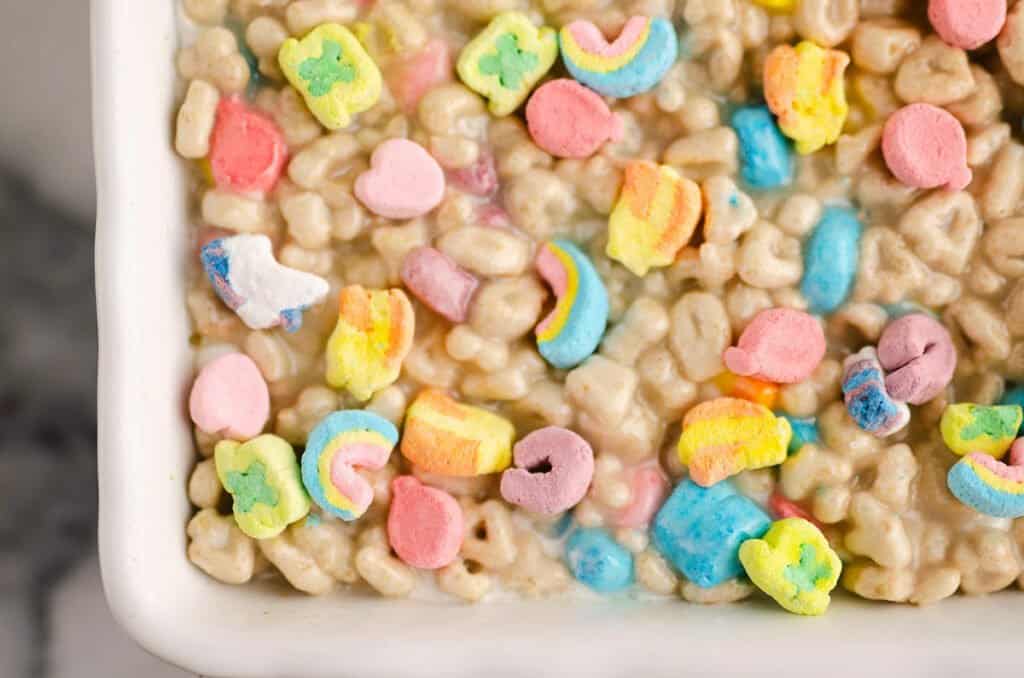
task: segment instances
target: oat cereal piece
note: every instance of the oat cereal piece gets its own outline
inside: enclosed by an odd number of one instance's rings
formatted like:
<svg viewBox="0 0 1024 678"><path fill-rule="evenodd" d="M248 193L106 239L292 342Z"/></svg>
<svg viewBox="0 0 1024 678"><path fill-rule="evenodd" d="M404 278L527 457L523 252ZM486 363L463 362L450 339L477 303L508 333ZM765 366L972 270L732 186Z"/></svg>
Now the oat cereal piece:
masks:
<svg viewBox="0 0 1024 678"><path fill-rule="evenodd" d="M662 267L672 264L681 250L686 246L695 230L701 215L702 201L700 190L696 183L679 175L672 167L645 162L632 162L625 168L624 183L609 219L609 239L605 254L621 263L637 276L643 276L653 267Z"/></svg>
<svg viewBox="0 0 1024 678"><path fill-rule="evenodd" d="M411 304L401 290L366 290L357 284L340 290L338 323L328 342L326 355L327 373L326 380L334 388L347 390L360 401L370 400L374 393L392 384L398 377L403 361L412 347L415 318Z"/></svg>
<svg viewBox="0 0 1024 678"><path fill-rule="evenodd" d="M202 80L196 79L189 84L188 90L177 115L175 133L175 149L182 157L190 159L203 159L209 154L210 138L215 124L220 96L216 87Z"/></svg>
<svg viewBox="0 0 1024 678"><path fill-rule="evenodd" d="M546 82L535 91L527 104L525 114L530 135L538 147L554 156L564 158L585 158L591 156L607 141L618 142L624 134L623 122L620 116L613 114L601 97L573 80L561 78Z"/></svg>
<svg viewBox="0 0 1024 678"><path fill-rule="evenodd" d="M632 554L620 545L605 531L599 528L581 528L574 531L569 537L566 543L566 561L573 577L595 591L602 593L610 593L618 591L631 585L634 580L634 564Z"/></svg>
<svg viewBox="0 0 1024 678"><path fill-rule="evenodd" d="M885 378L886 389L894 399L920 405L939 395L953 379L957 357L949 332L937 321L925 314L912 313L888 322L878 342L878 360L888 373Z"/></svg>
<svg viewBox="0 0 1024 678"><path fill-rule="evenodd" d="M853 288L857 274L861 236L863 227L856 213L851 209L839 207L828 207L824 211L804 247L804 270L800 285L801 292L808 301L808 309L811 313L826 314L834 312L845 302Z"/></svg>
<svg viewBox="0 0 1024 678"><path fill-rule="evenodd" d="M732 372L742 376L750 376L778 383L796 383L808 378L819 365L825 354L826 346L824 333L820 323L813 317L801 311L784 308L773 308L759 312L744 330L735 346L725 350L723 360Z"/></svg>
<svg viewBox="0 0 1024 678"><path fill-rule="evenodd" d="M517 442L512 450L515 467L504 470L501 481L501 495L506 501L536 513L552 515L568 510L580 502L589 487L594 469L593 452L586 440L570 430L558 427L549 426L532 432Z"/></svg>
<svg viewBox="0 0 1024 678"><path fill-rule="evenodd" d="M731 178L721 175L717 175L705 180L702 185L704 221L703 226L704 239L708 242L725 244L734 242L754 225L757 219L758 212L750 196L739 189Z"/></svg>
<svg viewBox="0 0 1024 678"><path fill-rule="evenodd" d="M420 469L433 473L455 476L472 476L502 471L510 465L512 454L512 445L515 429L509 421L484 409L458 403L441 391L429 389L421 393L407 410L401 445L402 454Z"/></svg>
<svg viewBox="0 0 1024 678"><path fill-rule="evenodd" d="M845 97L843 75L850 58L845 52L823 49L812 42L803 41L794 48L787 45L776 47L765 60L764 81L765 98L769 107L778 118L781 131L795 141L797 153L808 154L836 141L843 128L848 110Z"/></svg>
<svg viewBox="0 0 1024 678"><path fill-rule="evenodd" d="M249 82L250 72L248 64L240 53L236 37L229 29L219 26L203 29L194 44L179 51L177 58L178 71L186 80L201 79L214 85L223 93L228 94L239 93L245 90Z"/></svg>
<svg viewBox="0 0 1024 678"><path fill-rule="evenodd" d="M915 103L902 108L888 118L883 131L882 149L886 164L892 173L904 184L918 188L931 188L942 186L955 191L961 190L971 182L973 174L967 165L967 143L963 127L953 116L941 108L925 103Z"/></svg>
<svg viewBox="0 0 1024 678"><path fill-rule="evenodd" d="M794 173L791 150L787 141L777 126L769 109L763 105L738 108L732 115L731 124L739 139L741 168L740 172L743 179L751 188L763 190L777 189L790 184Z"/></svg>
<svg viewBox="0 0 1024 678"><path fill-rule="evenodd" d="M1006 405L986 406L967 403L948 404L943 413L940 424L943 441L953 453L962 456L974 452L985 454L995 459L1000 459L1010 448L1024 419L1020 405Z"/></svg>
<svg viewBox="0 0 1024 678"><path fill-rule="evenodd" d="M495 17L482 32L464 47L458 58L456 68L459 76L467 86L490 100L489 109L494 116L505 116L515 111L526 98L533 87L550 69L558 55L557 33L549 27L536 28L526 15L518 12L505 12Z"/></svg>
<svg viewBox="0 0 1024 678"><path fill-rule="evenodd" d="M770 527L771 520L755 503L740 494L727 482L721 482L704 489L688 479L678 484L669 498L659 511L652 526L652 538L655 546L691 583L704 588L711 588L741 575L743 571L738 555L741 543L749 539L761 537Z"/></svg>
<svg viewBox="0 0 1024 678"><path fill-rule="evenodd" d="M193 384L189 399L189 409L192 422L203 432L229 438L246 440L258 436L269 419L270 399L267 385L257 365L246 355L239 353L228 353L203 366Z"/></svg>
<svg viewBox="0 0 1024 678"><path fill-rule="evenodd" d="M347 28L335 23L323 23L300 39L290 38L281 45L278 58L281 69L287 79L303 96L309 108L324 127L333 130L348 127L354 115L365 111L379 100L382 87L382 76L377 66L354 35Z"/></svg>
<svg viewBox="0 0 1024 678"><path fill-rule="evenodd" d="M404 139L390 139L376 146L371 157L371 167L360 175L354 185L354 193L367 209L375 214L392 219L409 219L427 214L440 204L444 194L445 184L444 173L435 159L420 144Z"/></svg>
<svg viewBox="0 0 1024 678"><path fill-rule="evenodd" d="M774 523L762 538L746 540L740 547L739 557L746 573L755 584L788 611L798 614L814 616L824 614L830 602L829 592L837 585L843 564L822 533L811 523L800 518L787 518Z"/></svg>
<svg viewBox="0 0 1024 678"><path fill-rule="evenodd" d="M255 548L253 540L239 529L230 516L220 516L214 508L205 508L193 516L187 526L186 530L189 541L187 553L189 560L210 576L219 581L230 584L240 584L248 582L253 576L255 565Z"/></svg>
<svg viewBox="0 0 1024 678"><path fill-rule="evenodd" d="M659 17L633 16L626 22L617 37L610 44L594 23L584 20L577 20L562 27L558 36L563 62L573 78L602 95L619 98L630 97L654 88L677 59L678 41L673 26L668 20Z"/></svg>
<svg viewBox="0 0 1024 678"><path fill-rule="evenodd" d="M328 291L328 283L320 277L283 266L275 260L270 239L263 235L244 234L213 240L203 246L201 253L202 264L218 296L252 329L266 329L281 325L286 331L294 332L301 328L303 312L324 299Z"/></svg>
<svg viewBox="0 0 1024 678"><path fill-rule="evenodd" d="M844 401L851 417L862 429L880 437L889 436L905 427L910 419L909 409L904 402L896 401L887 393L884 378L884 373L878 359L874 348L869 346L846 358L844 362L844 373L842 386Z"/></svg>
<svg viewBox="0 0 1024 678"><path fill-rule="evenodd" d="M699 485L707 487L744 470L777 465L785 461L792 432L787 419L774 416L768 408L748 401L722 397L696 405L686 414L678 447L680 461L687 466L690 478Z"/></svg>
<svg viewBox="0 0 1024 678"><path fill-rule="evenodd" d="M929 0L928 9L928 18L933 28L947 44L966 50L977 49L997 36L1006 21L1006 1L1000 0Z"/></svg>
<svg viewBox="0 0 1024 678"><path fill-rule="evenodd" d="M270 118L250 108L238 95L222 98L218 106L216 121L210 137L209 164L216 187L244 193L267 193L274 188L288 158L288 148L282 132Z"/></svg>
<svg viewBox="0 0 1024 678"><path fill-rule="evenodd" d="M413 476L401 476L392 481L392 498L387 523L388 542L404 563L420 569L437 569L447 566L455 560L462 544L465 530L462 510L457 501L446 492L424 485Z"/></svg>
<svg viewBox="0 0 1024 678"><path fill-rule="evenodd" d="M215 458L217 473L223 487L232 495L235 520L241 530L251 537L262 539L276 536L290 524L305 516L310 511L310 501L302 485L299 469L292 446L277 436L264 434L243 444L230 440L223 440L216 445Z"/></svg>
<svg viewBox="0 0 1024 678"><path fill-rule="evenodd" d="M323 419L311 432L301 459L302 481L314 502L323 510L346 521L356 520L364 514L374 498L373 487L356 469L378 470L384 467L398 441L398 431L392 423L374 413L358 410L335 411Z"/></svg>
<svg viewBox="0 0 1024 678"><path fill-rule="evenodd" d="M535 328L539 353L551 364L562 369L571 368L581 363L596 350L604 334L608 318L608 297L602 279L587 256L572 243L566 240L554 240L542 245L537 256L536 265L539 275L551 286L556 298L555 308Z"/></svg>

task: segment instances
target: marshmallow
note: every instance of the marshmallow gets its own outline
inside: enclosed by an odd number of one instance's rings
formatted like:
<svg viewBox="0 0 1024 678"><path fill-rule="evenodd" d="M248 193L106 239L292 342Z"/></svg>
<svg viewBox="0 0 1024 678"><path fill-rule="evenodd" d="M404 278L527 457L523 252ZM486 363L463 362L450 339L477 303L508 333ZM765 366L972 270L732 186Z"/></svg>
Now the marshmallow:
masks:
<svg viewBox="0 0 1024 678"><path fill-rule="evenodd" d="M687 466L690 479L702 486L711 486L727 477L745 470L761 468L781 464L786 458L792 432L786 418L777 417L766 407L744 400L722 397L701 403L688 411L683 421L683 429L678 445L678 452L681 463Z"/></svg>
<svg viewBox="0 0 1024 678"><path fill-rule="evenodd" d="M678 52L678 40L671 22L661 17L634 16L629 19L613 42L609 43L592 22L579 18L560 29L559 40L563 62L573 78L602 95L619 98L626 98L653 89L661 80L676 60Z"/></svg>
<svg viewBox="0 0 1024 678"><path fill-rule="evenodd" d="M412 567L431 570L442 568L455 560L463 542L465 530L463 512L457 501L450 494L423 484L413 476L399 476L392 481L392 497L387 522L387 529L389 544L401 560Z"/></svg>
<svg viewBox="0 0 1024 678"><path fill-rule="evenodd" d="M943 325L926 315L916 313L903 316L888 323L883 331L878 344L878 359L884 369L889 373L885 379L886 389L893 398L916 405L925 403L939 395L952 380L957 361L957 354L949 333Z"/></svg>
<svg viewBox="0 0 1024 678"><path fill-rule="evenodd" d="M513 460L516 467L507 469L503 473L500 486L501 495L506 501L536 513L552 515L570 509L583 499L591 482L594 470L594 454L588 442L572 431L557 426L550 426L532 432L516 443L513 449Z"/></svg>
<svg viewBox="0 0 1024 678"><path fill-rule="evenodd" d="M419 144L403 138L393 138L380 143L375 149L371 157L371 167L359 175L354 186L354 194L372 213L391 219L410 219L427 214L440 203L444 195L445 181L444 173L435 159Z"/></svg>
<svg viewBox="0 0 1024 678"><path fill-rule="evenodd" d="M326 355L327 370L325 379L333 388L346 389L359 401L369 400L374 393L390 385L398 378L403 360L411 348L414 334L415 316L409 300L401 290L366 290L357 284L342 289L339 298L339 315L337 324L327 344Z"/></svg>
<svg viewBox="0 0 1024 678"><path fill-rule="evenodd" d="M750 376L778 383L794 383L802 381L811 375L824 357L826 344L823 330L818 320L806 313L795 309L781 307L764 310L758 313L743 331L735 347L727 348L723 355L724 362L731 371L742 376Z"/></svg>
<svg viewBox="0 0 1024 678"><path fill-rule="evenodd" d="M886 165L895 177L908 186L925 189L943 186L951 190L962 190L972 181L972 172L966 162L967 145L965 132L960 122L944 109L926 103L916 103L905 106L890 115L883 128L882 149Z"/></svg>
<svg viewBox="0 0 1024 678"><path fill-rule="evenodd" d="M201 369L193 384L189 400L189 408L192 421L204 433L235 439L247 440L260 434L270 415L270 399L268 387L258 367L252 359L242 353L229 353L213 360Z"/></svg>
<svg viewBox="0 0 1024 678"><path fill-rule="evenodd" d="M243 234L209 241L200 251L202 264L217 294L226 305L237 313L247 326L253 329L267 329L280 325L290 332L298 330L302 323L302 312L325 298L329 290L329 284L320 277L283 266L275 260L270 239L264 235Z"/></svg>
<svg viewBox="0 0 1024 678"><path fill-rule="evenodd" d="M347 28L335 23L323 23L300 39L290 38L282 42L278 55L279 64L288 82L302 94L311 112L326 128L334 130L346 127L351 123L353 115L367 110L377 102L382 90L382 77L378 68L358 40Z"/></svg>
<svg viewBox="0 0 1024 678"><path fill-rule="evenodd" d="M215 446L214 457L217 475L223 487L233 498L233 511L236 523L245 534L257 539L271 538L281 533L285 528L308 514L311 504L301 481L300 472L293 448L288 442L274 435L264 434L241 444L232 440L222 440Z"/></svg>
<svg viewBox="0 0 1024 678"><path fill-rule="evenodd" d="M557 157L568 158L585 158L591 156L607 141L617 142L623 136L623 123L619 116L612 113L602 97L571 79L557 79L546 82L533 93L526 107L526 116L529 133L539 148Z"/></svg>
<svg viewBox="0 0 1024 678"><path fill-rule="evenodd" d="M510 465L512 442L515 430L511 422L489 411L456 402L443 392L435 389L428 389L419 394L407 411L401 445L402 454L420 469L426 472L452 476L474 476L502 471Z"/></svg>

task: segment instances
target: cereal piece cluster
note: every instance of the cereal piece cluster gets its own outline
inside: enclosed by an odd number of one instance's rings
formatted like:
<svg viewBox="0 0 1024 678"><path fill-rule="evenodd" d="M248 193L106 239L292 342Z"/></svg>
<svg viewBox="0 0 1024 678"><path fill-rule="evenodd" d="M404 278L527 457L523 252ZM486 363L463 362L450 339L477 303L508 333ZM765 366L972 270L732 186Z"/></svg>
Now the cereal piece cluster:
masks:
<svg viewBox="0 0 1024 678"><path fill-rule="evenodd" d="M992 592L1024 580L1024 461L1019 444L1024 366L1024 178L1024 148L1011 134L1024 72L1023 7L964 14L965 2L931 0L926 18L907 3L810 0L690 0L684 3L408 2L355 3L338 0L183 0L186 17L203 27L177 57L184 86L173 145L195 171L194 241L199 265L188 293L198 368L189 407L201 456L187 487L197 512L187 526L189 559L215 579L241 585L269 568L311 596L353 586L400 598L431 584L459 600L476 603L501 590L542 597L584 587L607 594L636 587L698 603L734 602L762 591L791 613L822 614L837 583L861 597L925 605L954 594Z"/></svg>

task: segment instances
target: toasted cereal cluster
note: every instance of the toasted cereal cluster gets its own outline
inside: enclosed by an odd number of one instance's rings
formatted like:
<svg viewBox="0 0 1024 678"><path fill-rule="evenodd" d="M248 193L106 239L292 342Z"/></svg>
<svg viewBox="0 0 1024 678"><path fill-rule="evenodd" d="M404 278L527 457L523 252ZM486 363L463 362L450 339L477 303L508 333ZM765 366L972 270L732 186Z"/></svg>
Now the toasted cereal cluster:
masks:
<svg viewBox="0 0 1024 678"><path fill-rule="evenodd" d="M199 459L189 481L188 559L212 577L230 585L277 575L307 595L359 588L394 597L426 595L432 588L468 603L510 592L534 598L587 588L604 594L640 590L702 604L739 601L760 591L794 614L822 615L837 584L862 598L919 604L1024 585L1024 414L1024 281L1024 151L1011 122L1024 112L1024 3L930 0L925 13L911 3L844 0L377 0L182 0L183 17L197 25L176 59L184 84L172 145L192 167L194 265L186 303L193 320L196 374L188 403Z"/></svg>

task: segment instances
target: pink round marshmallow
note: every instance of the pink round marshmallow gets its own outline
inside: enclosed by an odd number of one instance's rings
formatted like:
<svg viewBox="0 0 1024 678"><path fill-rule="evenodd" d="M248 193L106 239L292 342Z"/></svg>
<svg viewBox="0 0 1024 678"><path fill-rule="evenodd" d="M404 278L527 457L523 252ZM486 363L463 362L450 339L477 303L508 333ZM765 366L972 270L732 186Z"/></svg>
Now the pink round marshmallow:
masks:
<svg viewBox="0 0 1024 678"><path fill-rule="evenodd" d="M667 496L670 486L668 481L656 463L633 468L629 473L629 482L631 493L629 503L611 516L611 524L615 527L638 529L648 526Z"/></svg>
<svg viewBox="0 0 1024 678"><path fill-rule="evenodd" d="M593 477L594 465L593 451L587 441L572 431L556 426L551 426L534 431L516 443L513 449L513 458L516 468L505 469L501 477L500 490L503 498L510 503L534 512L548 515L560 513L574 507L585 495Z"/></svg>
<svg viewBox="0 0 1024 678"><path fill-rule="evenodd" d="M537 89L530 98L525 111L529 131L534 141L540 148L557 157L572 158L586 158L596 152L605 141L618 141L623 135L623 124L618 115L612 113L600 95L570 79L556 79L548 82Z"/></svg>
<svg viewBox="0 0 1024 678"><path fill-rule="evenodd" d="M753 377L777 383L796 383L810 376L824 357L826 349L826 342L821 325L814 317L802 311L788 308L773 308L764 310L757 314L740 336L737 346L726 349L722 358L729 370L738 375Z"/></svg>
<svg viewBox="0 0 1024 678"><path fill-rule="evenodd" d="M943 41L952 46L966 50L976 49L997 36L1006 22L1007 0L930 0L928 7L928 17L933 28Z"/></svg>
<svg viewBox="0 0 1024 678"><path fill-rule="evenodd" d="M221 100L218 106L215 125L211 135L209 158L211 173L217 186L244 193L251 192L265 193L271 190L278 180L288 156L288 146L281 131L271 119L259 112L251 109L239 96L235 95Z"/></svg>
<svg viewBox="0 0 1024 678"><path fill-rule="evenodd" d="M961 190L969 184L973 175L966 162L966 137L961 123L952 115L943 109L929 104L916 103L905 106L890 115L883 128L882 149L886 164L894 176L906 185L918 188L932 188L944 186L951 190Z"/></svg>
<svg viewBox="0 0 1024 678"><path fill-rule="evenodd" d="M444 173L435 159L420 145L406 139L397 138L384 141L376 147L371 157L371 167L358 176L354 186L354 194L371 211L380 216L395 219L411 219L428 213L442 201L445 187Z"/></svg>
<svg viewBox="0 0 1024 678"><path fill-rule="evenodd" d="M432 247L419 247L405 256L400 273L402 282L419 300L432 310L455 323L461 323L466 320L471 299L479 283L477 278L457 265L450 257Z"/></svg>
<svg viewBox="0 0 1024 678"><path fill-rule="evenodd" d="M270 411L270 400L268 387L258 367L252 359L242 353L230 353L215 359L202 368L194 382L189 399L190 418L199 429L209 434L219 434L231 439L245 441L260 435L268 419Z"/></svg>
<svg viewBox="0 0 1024 678"><path fill-rule="evenodd" d="M941 393L952 379L957 361L957 354L949 333L943 325L927 315L915 313L903 316L892 321L885 327L879 340L877 352L879 361L888 374L885 379L886 392L895 400L919 405L929 401Z"/></svg>
<svg viewBox="0 0 1024 678"><path fill-rule="evenodd" d="M392 481L392 499L389 510L387 528L389 543L401 560L411 566L422 569L437 569L454 562L464 539L464 516L458 503L449 493L423 484L414 476L399 476Z"/></svg>

